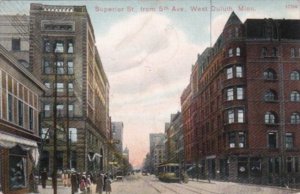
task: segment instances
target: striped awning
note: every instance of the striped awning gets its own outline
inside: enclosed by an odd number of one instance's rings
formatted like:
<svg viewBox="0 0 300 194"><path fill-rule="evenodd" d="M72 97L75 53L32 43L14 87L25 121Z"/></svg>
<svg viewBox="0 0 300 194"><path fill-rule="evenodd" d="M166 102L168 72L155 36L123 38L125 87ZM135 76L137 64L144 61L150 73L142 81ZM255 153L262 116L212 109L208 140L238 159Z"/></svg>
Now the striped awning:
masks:
<svg viewBox="0 0 300 194"><path fill-rule="evenodd" d="M37 148L37 142L32 140L28 139L18 136L11 134L5 133L0 131L0 146L2 147L9 148L13 147L17 145L30 147L33 148Z"/></svg>

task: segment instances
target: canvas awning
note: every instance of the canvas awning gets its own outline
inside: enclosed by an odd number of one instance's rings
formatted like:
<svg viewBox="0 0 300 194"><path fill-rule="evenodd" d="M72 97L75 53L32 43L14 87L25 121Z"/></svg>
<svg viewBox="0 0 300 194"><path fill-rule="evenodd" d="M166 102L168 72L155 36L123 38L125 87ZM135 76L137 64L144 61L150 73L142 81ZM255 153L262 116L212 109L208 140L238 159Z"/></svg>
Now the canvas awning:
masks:
<svg viewBox="0 0 300 194"><path fill-rule="evenodd" d="M0 131L0 145L1 147L10 148L15 146L18 145L25 147L32 148L37 148L37 142L32 140L17 136L12 134L8 134Z"/></svg>

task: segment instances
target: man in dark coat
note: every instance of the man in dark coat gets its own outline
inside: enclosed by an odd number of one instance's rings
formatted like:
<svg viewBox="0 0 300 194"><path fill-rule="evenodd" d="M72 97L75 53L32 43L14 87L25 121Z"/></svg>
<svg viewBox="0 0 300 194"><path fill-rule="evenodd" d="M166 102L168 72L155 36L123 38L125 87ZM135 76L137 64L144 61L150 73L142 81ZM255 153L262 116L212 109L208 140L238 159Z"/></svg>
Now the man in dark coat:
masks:
<svg viewBox="0 0 300 194"><path fill-rule="evenodd" d="M98 194L102 194L104 183L104 178L102 174L100 172L96 178L96 193Z"/></svg>
<svg viewBox="0 0 300 194"><path fill-rule="evenodd" d="M71 188L72 194L76 193L78 191L79 183L77 178L77 174L75 172L71 174Z"/></svg>
<svg viewBox="0 0 300 194"><path fill-rule="evenodd" d="M48 178L48 175L46 169L45 169L41 172L41 176L42 188L46 188L46 182Z"/></svg>

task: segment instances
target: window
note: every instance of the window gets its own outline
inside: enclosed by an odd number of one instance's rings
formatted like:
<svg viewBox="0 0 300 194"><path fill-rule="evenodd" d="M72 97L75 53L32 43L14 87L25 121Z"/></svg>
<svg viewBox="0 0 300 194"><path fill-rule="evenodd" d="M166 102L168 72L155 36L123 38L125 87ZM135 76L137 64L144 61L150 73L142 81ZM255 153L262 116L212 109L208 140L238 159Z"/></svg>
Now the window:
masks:
<svg viewBox="0 0 300 194"><path fill-rule="evenodd" d="M77 142L77 128L69 128L69 137L72 143L73 143Z"/></svg>
<svg viewBox="0 0 300 194"><path fill-rule="evenodd" d="M294 144L293 142L294 138L292 133L286 133L285 136L286 149L292 149Z"/></svg>
<svg viewBox="0 0 300 194"><path fill-rule="evenodd" d="M33 116L33 110L30 106L29 108L29 129L32 130L33 130L34 117Z"/></svg>
<svg viewBox="0 0 300 194"><path fill-rule="evenodd" d="M295 48L291 48L291 57L295 57Z"/></svg>
<svg viewBox="0 0 300 194"><path fill-rule="evenodd" d="M229 49L228 53L229 57L232 57L233 55L233 49Z"/></svg>
<svg viewBox="0 0 300 194"><path fill-rule="evenodd" d="M238 132L238 142L239 140L238 145L239 148L244 148L245 146L246 141L245 132Z"/></svg>
<svg viewBox="0 0 300 194"><path fill-rule="evenodd" d="M68 107L68 111L69 117L73 117L74 115L74 105L73 104L69 104Z"/></svg>
<svg viewBox="0 0 300 194"><path fill-rule="evenodd" d="M50 104L44 104L44 117L50 117L50 113L51 115L50 110Z"/></svg>
<svg viewBox="0 0 300 194"><path fill-rule="evenodd" d="M13 98L11 94L8 94L8 119L11 123L13 120Z"/></svg>
<svg viewBox="0 0 300 194"><path fill-rule="evenodd" d="M267 80L275 80L276 78L276 74L274 70L272 69L267 69L264 73L264 79Z"/></svg>
<svg viewBox="0 0 300 194"><path fill-rule="evenodd" d="M274 57L278 56L278 49L275 47L273 47L272 52L272 56Z"/></svg>
<svg viewBox="0 0 300 194"><path fill-rule="evenodd" d="M268 111L265 115L265 124L275 124L275 115L273 113L269 112Z"/></svg>
<svg viewBox="0 0 300 194"><path fill-rule="evenodd" d="M71 95L72 96L74 92L74 86L72 82L68 83L68 95Z"/></svg>
<svg viewBox="0 0 300 194"><path fill-rule="evenodd" d="M40 135L42 140L46 140L49 139L49 128L42 128L41 131L41 135Z"/></svg>
<svg viewBox="0 0 300 194"><path fill-rule="evenodd" d="M68 63L68 74L74 74L74 66L73 61L68 61L67 65Z"/></svg>
<svg viewBox="0 0 300 194"><path fill-rule="evenodd" d="M239 109L237 110L238 114L238 120L237 118L238 123L244 123L244 109Z"/></svg>
<svg viewBox="0 0 300 194"><path fill-rule="evenodd" d="M265 47L263 47L261 53L262 57L266 57L267 55L267 48Z"/></svg>
<svg viewBox="0 0 300 194"><path fill-rule="evenodd" d="M64 91L64 83L57 83L56 85L56 89L58 93L63 93Z"/></svg>
<svg viewBox="0 0 300 194"><path fill-rule="evenodd" d="M228 123L231 124L229 123L234 123L234 110L229 110L227 111L228 119Z"/></svg>
<svg viewBox="0 0 300 194"><path fill-rule="evenodd" d="M293 71L290 76L290 79L293 80L300 80L299 72L295 71Z"/></svg>
<svg viewBox="0 0 300 194"><path fill-rule="evenodd" d="M234 99L234 95L233 88L229 88L228 90L227 88L227 100L230 101Z"/></svg>
<svg viewBox="0 0 300 194"><path fill-rule="evenodd" d="M24 113L23 108L24 110L23 106L23 102L19 100L18 103L18 122L19 126L23 126L23 117Z"/></svg>
<svg viewBox="0 0 300 194"><path fill-rule="evenodd" d="M57 53L63 53L64 51L64 46L63 42L57 42L56 41L55 48L54 52Z"/></svg>
<svg viewBox="0 0 300 194"><path fill-rule="evenodd" d="M300 117L299 113L292 113L291 118L291 124L300 124Z"/></svg>
<svg viewBox="0 0 300 194"><path fill-rule="evenodd" d="M57 117L63 117L64 115L64 105L62 104L58 104L56 105L57 113Z"/></svg>
<svg viewBox="0 0 300 194"><path fill-rule="evenodd" d="M243 76L243 71L242 66L236 66L236 77L238 78L242 78Z"/></svg>
<svg viewBox="0 0 300 194"><path fill-rule="evenodd" d="M264 96L264 100L267 101L275 101L277 98L275 92L270 90L271 91L267 91Z"/></svg>
<svg viewBox="0 0 300 194"><path fill-rule="evenodd" d="M269 158L269 173L274 173L278 174L279 172L279 165L280 161L279 163L280 159L278 158Z"/></svg>
<svg viewBox="0 0 300 194"><path fill-rule="evenodd" d="M236 139L235 136L235 132L230 132L228 136L229 140L229 147L231 148L235 148L235 143Z"/></svg>
<svg viewBox="0 0 300 194"><path fill-rule="evenodd" d="M51 51L51 46L50 42L46 40L45 42L44 40L44 51L48 53L52 52Z"/></svg>
<svg viewBox="0 0 300 194"><path fill-rule="evenodd" d="M236 56L240 56L241 52L240 54L240 48L238 46L236 49Z"/></svg>
<svg viewBox="0 0 300 194"><path fill-rule="evenodd" d="M13 38L12 41L12 51L20 51L21 49L21 42L20 38L16 38L18 39Z"/></svg>
<svg viewBox="0 0 300 194"><path fill-rule="evenodd" d="M16 189L25 188L27 184L27 178L26 180L27 172L27 152L22 150L19 146L15 146L15 147L9 150L9 185L10 189Z"/></svg>
<svg viewBox="0 0 300 194"><path fill-rule="evenodd" d="M57 61L56 65L57 63L56 70L57 74L64 74L65 73L64 69L64 65L63 61Z"/></svg>
<svg viewBox="0 0 300 194"><path fill-rule="evenodd" d="M73 44L70 40L70 42L68 42L68 48L67 52L69 53L73 53L74 51Z"/></svg>
<svg viewBox="0 0 300 194"><path fill-rule="evenodd" d="M242 87L237 87L237 100L243 100L244 98L244 88Z"/></svg>
<svg viewBox="0 0 300 194"><path fill-rule="evenodd" d="M226 71L227 75L227 79L232 79L233 77L233 67L229 67L229 69L228 67Z"/></svg>
<svg viewBox="0 0 300 194"><path fill-rule="evenodd" d="M237 26L235 29L235 37L239 37L239 28Z"/></svg>
<svg viewBox="0 0 300 194"><path fill-rule="evenodd" d="M49 61L48 60L44 60L44 72L45 74L49 74L53 73L53 71Z"/></svg>
<svg viewBox="0 0 300 194"><path fill-rule="evenodd" d="M292 91L291 95L290 96L290 100L294 102L299 102L300 100L300 95L298 91Z"/></svg>
<svg viewBox="0 0 300 194"><path fill-rule="evenodd" d="M277 148L277 134L274 132L269 132L268 135L268 148Z"/></svg>

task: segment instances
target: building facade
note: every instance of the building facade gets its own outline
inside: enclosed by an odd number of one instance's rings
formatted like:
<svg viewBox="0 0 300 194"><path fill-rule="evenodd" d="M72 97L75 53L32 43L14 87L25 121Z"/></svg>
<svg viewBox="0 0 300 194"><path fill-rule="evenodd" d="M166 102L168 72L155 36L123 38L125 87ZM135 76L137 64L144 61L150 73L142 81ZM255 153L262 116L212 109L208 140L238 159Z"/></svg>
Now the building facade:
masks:
<svg viewBox="0 0 300 194"><path fill-rule="evenodd" d="M196 108L193 118L184 116L184 128L188 123L185 119L192 119L192 130L196 131L198 144L195 162L199 161L201 176L234 181L244 181L262 184L291 185L299 182L299 168L300 144L298 140L300 119L299 112L300 101L299 86L299 56L300 20L247 19L243 24L233 11L222 32L213 47L205 50L203 54L199 55L196 63L197 69L197 74L192 73L190 86L196 83L196 90L191 89L192 103ZM186 111L186 104L181 107Z"/></svg>
<svg viewBox="0 0 300 194"><path fill-rule="evenodd" d="M184 151L183 132L182 117L180 112L175 113L177 114L171 114L170 123L166 123L165 134L166 139L165 140L165 160L166 162L179 163L183 163L184 159Z"/></svg>
<svg viewBox="0 0 300 194"><path fill-rule="evenodd" d="M13 194L27 193L33 190L33 182L30 178L36 165L38 162L38 143L40 143L39 130L39 115L40 111L39 98L46 89L43 84L39 81L19 63L17 59L8 52L4 47L0 45L0 106L0 169L0 193Z"/></svg>
<svg viewBox="0 0 300 194"><path fill-rule="evenodd" d="M40 79L49 90L46 94L41 97L43 112L41 126L41 136L44 143L40 167L52 171L54 141L53 143L54 123L55 114L56 112L57 132L57 149L56 160L58 169L68 169L73 168L79 171L89 171L106 170L108 166L108 143L111 137L109 111L109 84L97 49L94 42L96 42L93 27L89 15L85 6L61 6L37 4L31 4L30 11L30 64L29 68L38 79Z"/></svg>
<svg viewBox="0 0 300 194"><path fill-rule="evenodd" d="M150 154L149 152L150 158L150 171L151 173L155 173L158 165L163 162L165 161L165 140L165 135L162 133L152 133L149 135L150 141Z"/></svg>
<svg viewBox="0 0 300 194"><path fill-rule="evenodd" d="M115 148L116 146L116 151L120 152L118 153L123 153L123 129L124 127L123 122L112 122L112 132L113 140L116 141Z"/></svg>

